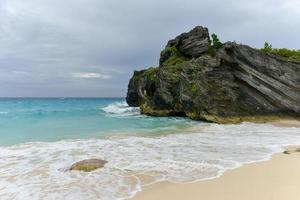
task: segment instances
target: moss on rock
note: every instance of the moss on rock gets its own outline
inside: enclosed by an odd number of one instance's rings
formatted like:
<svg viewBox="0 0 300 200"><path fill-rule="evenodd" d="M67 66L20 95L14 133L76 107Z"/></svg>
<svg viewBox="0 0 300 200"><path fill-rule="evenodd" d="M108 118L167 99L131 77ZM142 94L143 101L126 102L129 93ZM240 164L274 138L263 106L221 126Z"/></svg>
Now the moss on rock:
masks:
<svg viewBox="0 0 300 200"><path fill-rule="evenodd" d="M181 53L180 53L176 47L166 47L161 53L162 56L166 56L167 58L162 64L161 62L161 66L175 66L189 60L189 58L185 56Z"/></svg>
<svg viewBox="0 0 300 200"><path fill-rule="evenodd" d="M154 80L156 79L158 71L159 71L159 68L157 67L153 67L149 68L149 69L145 71L143 75L149 79L153 81Z"/></svg>

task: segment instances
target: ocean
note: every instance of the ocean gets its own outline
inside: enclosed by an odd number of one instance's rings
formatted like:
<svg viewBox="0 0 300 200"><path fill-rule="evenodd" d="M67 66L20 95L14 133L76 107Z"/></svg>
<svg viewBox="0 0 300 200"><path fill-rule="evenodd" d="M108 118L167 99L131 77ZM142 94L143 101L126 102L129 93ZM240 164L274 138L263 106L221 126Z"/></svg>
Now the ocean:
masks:
<svg viewBox="0 0 300 200"><path fill-rule="evenodd" d="M0 102L0 199L5 200L76 199L80 200L90 199L113 200L128 199L141 190L143 186L160 181L167 181L185 183L215 178L219 176L229 169L233 169L247 163L268 160L273 154L281 151L284 146L296 144L300 144L300 128L294 128L276 127L269 124L259 124L245 123L237 125L219 125L211 123L193 121L186 118L172 117L152 117L140 115L138 108L129 107L123 98L51 98L47 99L13 98L2 98ZM91 158L106 159L108 162L104 168L88 173L71 171L66 170L75 162Z"/></svg>
<svg viewBox="0 0 300 200"><path fill-rule="evenodd" d="M11 99L0 99L0 145L4 146L36 141L43 142L50 142L68 139L80 139L103 138L114 135L131 134L136 134L145 133L151 135L167 133L179 129L188 127L194 122L181 118L153 118L141 116L138 109L128 107L124 99L118 98L103 98L99 99L93 98L88 99L84 98L79 99L73 98L28 99Z"/></svg>

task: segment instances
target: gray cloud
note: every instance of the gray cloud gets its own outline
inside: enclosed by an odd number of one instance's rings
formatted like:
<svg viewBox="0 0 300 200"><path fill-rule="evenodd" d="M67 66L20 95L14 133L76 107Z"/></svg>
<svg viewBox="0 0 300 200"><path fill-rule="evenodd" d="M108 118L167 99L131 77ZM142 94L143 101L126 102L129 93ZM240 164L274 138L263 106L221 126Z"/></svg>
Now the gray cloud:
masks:
<svg viewBox="0 0 300 200"><path fill-rule="evenodd" d="M256 47L261 47L264 41L269 41L276 47L283 47L299 49L300 39L298 35L300 28L300 14L298 10L300 4L299 0L242 0L238 1L228 0L213 0L209 1L189 0L185 1L173 0L148 1L144 0L129 0L125 1L115 0L106 1L102 0L42 0L0 0L0 96L125 96L128 82L133 70L157 65L160 51L167 41L183 31L187 31L197 25L207 26L211 32L217 33L222 41L233 40Z"/></svg>

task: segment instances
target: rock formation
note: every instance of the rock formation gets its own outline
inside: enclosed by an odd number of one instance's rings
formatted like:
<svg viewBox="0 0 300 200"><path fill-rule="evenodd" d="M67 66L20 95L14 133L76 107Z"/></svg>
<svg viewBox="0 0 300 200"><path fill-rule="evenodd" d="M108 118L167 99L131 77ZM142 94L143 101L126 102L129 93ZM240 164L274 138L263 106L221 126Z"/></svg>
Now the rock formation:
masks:
<svg viewBox="0 0 300 200"><path fill-rule="evenodd" d="M225 43L221 49L213 49L211 45L208 29L203 27L198 26L188 33L184 33L174 39L169 41L165 49L161 52L160 63L159 67L135 72L129 83L127 97L127 103L131 106L139 106L141 109L141 113L156 116L186 116L198 120L205 120L220 123L237 123L243 121L266 121L283 117L290 118L296 118L300 117L300 62L292 62L282 57L266 53L248 46L229 42Z"/></svg>

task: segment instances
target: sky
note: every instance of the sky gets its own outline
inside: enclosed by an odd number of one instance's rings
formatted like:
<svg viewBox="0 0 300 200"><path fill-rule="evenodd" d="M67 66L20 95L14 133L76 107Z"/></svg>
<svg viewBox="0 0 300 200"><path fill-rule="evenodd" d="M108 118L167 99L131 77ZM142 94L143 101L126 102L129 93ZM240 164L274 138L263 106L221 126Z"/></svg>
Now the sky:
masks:
<svg viewBox="0 0 300 200"><path fill-rule="evenodd" d="M125 97L128 83L133 71L158 65L160 52L169 40L183 32L187 32L197 25L208 27L211 33L216 33L222 42L229 41L234 41L258 48L262 47L264 42L268 41L275 47L284 47L294 49L300 49L300 21L300 0L196 0L55 0L0 0L0 97Z"/></svg>

